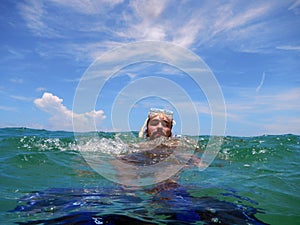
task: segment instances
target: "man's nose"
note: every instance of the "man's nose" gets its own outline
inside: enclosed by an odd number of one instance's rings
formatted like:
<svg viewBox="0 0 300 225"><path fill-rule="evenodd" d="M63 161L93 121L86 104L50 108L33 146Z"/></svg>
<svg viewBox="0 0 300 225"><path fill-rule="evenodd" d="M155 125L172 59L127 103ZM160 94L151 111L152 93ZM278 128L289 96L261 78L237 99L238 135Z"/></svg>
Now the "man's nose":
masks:
<svg viewBox="0 0 300 225"><path fill-rule="evenodd" d="M157 127L156 132L164 133L163 132L163 128L161 127Z"/></svg>

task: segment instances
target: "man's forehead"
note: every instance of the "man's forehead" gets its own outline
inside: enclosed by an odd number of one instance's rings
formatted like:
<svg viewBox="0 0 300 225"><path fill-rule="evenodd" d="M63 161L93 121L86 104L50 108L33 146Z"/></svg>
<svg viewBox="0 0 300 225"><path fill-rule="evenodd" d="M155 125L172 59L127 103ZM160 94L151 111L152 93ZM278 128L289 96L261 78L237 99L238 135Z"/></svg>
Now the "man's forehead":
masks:
<svg viewBox="0 0 300 225"><path fill-rule="evenodd" d="M160 114L155 115L150 118L152 120L156 119L165 120L169 122L172 120L166 115L162 113L158 113Z"/></svg>

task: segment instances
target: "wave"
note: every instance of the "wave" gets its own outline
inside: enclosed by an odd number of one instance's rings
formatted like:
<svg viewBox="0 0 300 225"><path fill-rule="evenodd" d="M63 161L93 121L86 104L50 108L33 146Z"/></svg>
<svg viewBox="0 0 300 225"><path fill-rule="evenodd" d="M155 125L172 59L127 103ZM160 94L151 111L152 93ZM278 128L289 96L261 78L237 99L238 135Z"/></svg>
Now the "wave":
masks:
<svg viewBox="0 0 300 225"><path fill-rule="evenodd" d="M125 132L121 133L115 132L96 132L84 133L74 136L74 132L40 130L36 129L22 128L0 128L0 144L8 150L12 150L17 149L25 151L37 152L44 151L88 151L95 152L100 150L104 153L116 155L130 153L137 150L135 145L145 140L137 138L137 132ZM290 155L300 151L300 136L289 134L284 135L267 135L252 137L237 137L229 136L223 137L222 146L217 158L224 160L249 162L258 161L262 162L271 158L275 159L284 156ZM196 141L198 145L198 152L205 149L209 140L210 136L189 136L188 138ZM77 140L80 136L80 141Z"/></svg>

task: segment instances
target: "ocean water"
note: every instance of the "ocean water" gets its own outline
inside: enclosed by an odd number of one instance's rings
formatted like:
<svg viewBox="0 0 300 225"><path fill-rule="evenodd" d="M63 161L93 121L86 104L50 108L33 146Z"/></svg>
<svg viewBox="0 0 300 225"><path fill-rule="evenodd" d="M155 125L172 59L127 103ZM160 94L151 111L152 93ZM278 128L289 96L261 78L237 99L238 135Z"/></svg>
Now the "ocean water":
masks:
<svg viewBox="0 0 300 225"><path fill-rule="evenodd" d="M279 225L286 224L293 225L300 224L300 168L299 164L300 142L300 136L288 134L284 135L269 135L254 137L225 137L220 151L211 165L205 171L200 171L194 166L183 167L174 178L175 182L160 183L140 188L129 188L106 179L90 167L78 149L73 132L59 132L21 128L1 128L0 133L0 154L1 166L0 179L1 183L0 224L274 224ZM122 142L131 143L135 141L132 135L109 133L98 133L102 143L106 144L107 148L118 153L122 150ZM191 137L197 141L200 148L204 149L209 139L209 136ZM83 147L97 151L99 145L92 142ZM201 157L201 151L194 153Z"/></svg>

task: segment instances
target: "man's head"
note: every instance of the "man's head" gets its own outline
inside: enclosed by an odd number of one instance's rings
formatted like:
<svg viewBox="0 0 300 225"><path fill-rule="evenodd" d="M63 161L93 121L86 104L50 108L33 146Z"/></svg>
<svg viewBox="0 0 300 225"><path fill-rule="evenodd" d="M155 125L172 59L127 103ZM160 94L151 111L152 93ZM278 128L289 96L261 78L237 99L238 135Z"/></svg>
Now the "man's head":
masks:
<svg viewBox="0 0 300 225"><path fill-rule="evenodd" d="M152 139L163 136L165 137L169 137L172 135L171 131L172 127L172 121L169 117L162 113L158 113L158 114L151 117L149 117L147 124L146 136L151 138Z"/></svg>
<svg viewBox="0 0 300 225"><path fill-rule="evenodd" d="M172 131L173 121L173 112L168 110L156 109L150 109L147 120L145 125L146 127L146 137L148 137L152 139L163 136L166 137L171 137L172 134L171 129ZM143 133L142 130L144 130L144 126L143 126L140 132L139 136L141 137Z"/></svg>

